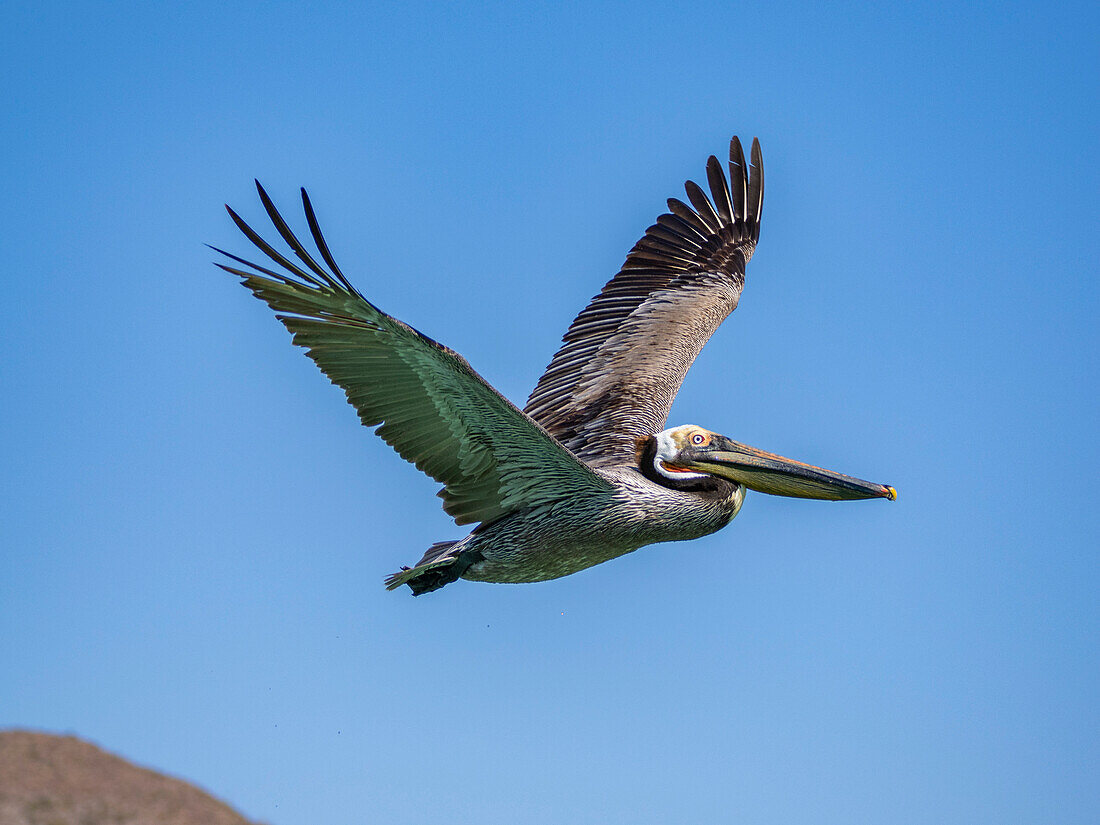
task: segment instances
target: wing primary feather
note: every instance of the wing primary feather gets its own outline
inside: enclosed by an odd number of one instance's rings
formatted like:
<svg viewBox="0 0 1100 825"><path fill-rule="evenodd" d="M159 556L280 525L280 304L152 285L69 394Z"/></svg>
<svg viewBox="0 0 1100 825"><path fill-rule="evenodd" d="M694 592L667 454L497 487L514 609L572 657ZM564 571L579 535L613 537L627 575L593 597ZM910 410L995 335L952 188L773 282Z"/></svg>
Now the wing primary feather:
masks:
<svg viewBox="0 0 1100 825"><path fill-rule="evenodd" d="M254 269L264 274L290 285L297 285L298 282L286 276L234 255L214 246L207 244L209 248L237 262ZM234 274L238 274L240 271L226 267L218 263L214 264ZM252 277L252 273L244 273L242 277Z"/></svg>
<svg viewBox="0 0 1100 825"><path fill-rule="evenodd" d="M214 265L226 272L242 278L246 281L253 280L260 280L256 274L215 262ZM281 283L291 286L298 286L292 279L285 278L280 278Z"/></svg>
<svg viewBox="0 0 1100 825"><path fill-rule="evenodd" d="M330 287L339 288L339 284L334 280L330 274L320 267L304 247L279 213L264 188L258 180L254 180L261 201L268 215L276 229L288 245L302 262L310 269L324 280Z"/></svg>
<svg viewBox="0 0 1100 825"><path fill-rule="evenodd" d="M656 264L674 265L682 268L692 265L693 260L680 254L676 254L666 249L661 249L648 245L635 249L631 254L632 261Z"/></svg>
<svg viewBox="0 0 1100 825"><path fill-rule="evenodd" d="M681 201L675 198L669 198L667 202L670 213L692 229L704 243L708 241L711 234L711 230L695 211Z"/></svg>
<svg viewBox="0 0 1100 825"><path fill-rule="evenodd" d="M709 186L711 190L712 198L721 218L722 226L734 225L735 219L733 206L731 202L730 189L720 163L713 154L708 160L706 168Z"/></svg>
<svg viewBox="0 0 1100 825"><path fill-rule="evenodd" d="M748 221L748 198L747 191L748 171L742 146L739 137L735 136L731 139L729 161L730 181L739 218L744 221Z"/></svg>
<svg viewBox="0 0 1100 825"><path fill-rule="evenodd" d="M226 210L237 226L248 239L271 259L310 284L323 289L328 288L326 283L317 279L287 259L273 248L265 241L242 219L238 216L232 208L226 205Z"/></svg>
<svg viewBox="0 0 1100 825"><path fill-rule="evenodd" d="M698 246L704 245L707 241L706 236L700 234L697 228L677 215L672 213L673 203L678 204L686 210L687 207L674 199L669 199L669 206L670 212L660 215L657 219L657 225L664 227L670 231L680 234L687 239L693 242Z"/></svg>
<svg viewBox="0 0 1100 825"><path fill-rule="evenodd" d="M749 222L751 235L754 241L758 241L762 211L762 202L764 186L764 173L761 148L758 139L754 137L751 149L752 167L748 187L748 201L752 210L752 214L746 218Z"/></svg>
<svg viewBox="0 0 1100 825"><path fill-rule="evenodd" d="M698 185L693 181L685 181L685 190L700 219L704 222L710 232L717 235L720 231L722 224L709 200Z"/></svg>
<svg viewBox="0 0 1100 825"><path fill-rule="evenodd" d="M676 231L664 224L659 222L654 224L647 229L646 234L653 237L662 239L670 243L676 244L683 248L694 251L698 250L702 246L699 242L693 238Z"/></svg>
<svg viewBox="0 0 1100 825"><path fill-rule="evenodd" d="M358 291L345 277L336 262L330 251L326 241L322 233L313 208L305 188L301 188L301 195L308 224L312 235L320 253L334 274L351 294L362 297Z"/></svg>

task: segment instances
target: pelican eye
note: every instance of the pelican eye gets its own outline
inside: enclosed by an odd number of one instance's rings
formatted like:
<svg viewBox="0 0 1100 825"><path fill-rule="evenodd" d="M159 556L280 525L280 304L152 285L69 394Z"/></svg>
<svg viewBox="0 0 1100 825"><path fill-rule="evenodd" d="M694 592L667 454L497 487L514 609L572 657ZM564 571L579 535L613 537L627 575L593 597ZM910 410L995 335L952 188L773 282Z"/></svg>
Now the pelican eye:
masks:
<svg viewBox="0 0 1100 825"><path fill-rule="evenodd" d="M702 446L706 444L709 440L706 435L700 433L696 433L691 436L691 443L696 446Z"/></svg>

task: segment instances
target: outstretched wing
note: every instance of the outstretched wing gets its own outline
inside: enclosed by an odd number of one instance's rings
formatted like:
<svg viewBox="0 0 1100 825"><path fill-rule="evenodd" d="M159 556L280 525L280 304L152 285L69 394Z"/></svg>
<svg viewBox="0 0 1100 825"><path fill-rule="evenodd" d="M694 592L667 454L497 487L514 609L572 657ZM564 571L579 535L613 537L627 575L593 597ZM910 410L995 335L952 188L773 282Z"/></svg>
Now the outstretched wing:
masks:
<svg viewBox="0 0 1100 825"><path fill-rule="evenodd" d="M691 180L684 184L692 207L674 198L668 201L670 213L661 215L630 252L621 270L575 319L527 403L525 411L580 458L591 463L611 465L634 461L635 440L663 429L671 404L692 362L711 335L736 306L743 286L745 269L758 241L763 190L762 159L758 141L753 140L751 171L737 136L731 140L729 168L732 192L718 159L709 157L706 172L713 202Z"/></svg>
<svg viewBox="0 0 1100 825"><path fill-rule="evenodd" d="M444 508L459 524L491 521L522 507L577 495L605 495L612 489L610 484L565 449L542 428L503 397L470 367L466 359L371 305L344 277L329 251L304 188L301 194L310 231L327 269L318 264L286 224L258 182L259 195L276 229L305 267L297 265L270 246L231 209L226 207L237 226L257 247L285 271L274 271L223 251L215 250L248 269L218 264L223 269L242 278L245 286L277 312L277 316L330 380L342 388L365 426L371 427L404 458L441 483Z"/></svg>

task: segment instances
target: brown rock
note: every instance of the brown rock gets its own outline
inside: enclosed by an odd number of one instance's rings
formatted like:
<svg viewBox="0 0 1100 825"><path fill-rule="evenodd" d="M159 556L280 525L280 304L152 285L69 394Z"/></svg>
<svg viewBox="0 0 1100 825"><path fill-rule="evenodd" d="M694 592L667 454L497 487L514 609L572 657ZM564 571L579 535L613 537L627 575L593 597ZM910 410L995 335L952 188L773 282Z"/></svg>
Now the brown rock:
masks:
<svg viewBox="0 0 1100 825"><path fill-rule="evenodd" d="M186 782L137 766L76 737L12 730L0 732L0 825L255 825L225 804Z"/></svg>

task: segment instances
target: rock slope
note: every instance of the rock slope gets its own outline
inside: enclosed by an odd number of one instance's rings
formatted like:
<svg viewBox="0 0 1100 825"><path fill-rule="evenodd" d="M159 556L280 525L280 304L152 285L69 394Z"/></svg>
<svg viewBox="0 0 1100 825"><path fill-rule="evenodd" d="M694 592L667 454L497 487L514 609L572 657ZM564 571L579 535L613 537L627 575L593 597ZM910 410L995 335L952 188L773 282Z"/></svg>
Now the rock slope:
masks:
<svg viewBox="0 0 1100 825"><path fill-rule="evenodd" d="M188 783L132 764L78 738L18 730L0 731L0 825L255 825L228 806Z"/></svg>

